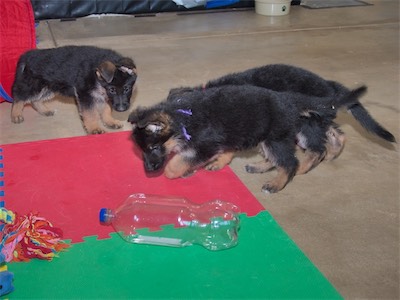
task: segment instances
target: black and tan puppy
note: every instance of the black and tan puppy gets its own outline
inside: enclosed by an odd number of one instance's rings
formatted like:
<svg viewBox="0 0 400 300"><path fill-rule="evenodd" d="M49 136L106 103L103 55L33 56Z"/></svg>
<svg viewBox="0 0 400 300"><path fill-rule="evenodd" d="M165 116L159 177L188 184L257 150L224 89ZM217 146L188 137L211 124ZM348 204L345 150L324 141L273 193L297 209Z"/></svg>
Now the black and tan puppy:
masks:
<svg viewBox="0 0 400 300"><path fill-rule="evenodd" d="M273 64L259 67L236 73L229 74L209 82L202 86L177 88L171 90L168 96L168 101L173 101L194 90L200 90L227 85L243 85L247 84L265 88L281 92L294 92L317 97L335 97L339 98L348 94L350 90L338 82L326 80L313 72L297 67L283 64ZM312 155L314 158L313 168L322 160L331 160L340 155L345 143L345 136L338 126L332 120L330 125L326 126L325 121L317 114L312 114L307 118L303 118L303 122L299 123L298 133L302 133L301 139L298 139L298 146L306 152L306 155ZM393 142L395 141L394 137L371 117L367 111L358 100L355 104L347 106L348 110L363 127L369 131L388 141ZM314 136L316 132L319 131L317 127L326 127L326 131L323 135Z"/></svg>
<svg viewBox="0 0 400 300"><path fill-rule="evenodd" d="M295 153L298 130L303 118L315 113L327 121L328 126L335 117L338 109L345 105L356 104L359 94L364 93L366 88L362 87L340 98L334 97L321 98L307 96L299 93L277 92L262 88L248 85L236 86L225 85L220 87L191 92L181 96L180 100L163 102L150 108L139 108L130 115L129 120L134 125L132 135L134 142L142 149L145 171L150 172L161 170L168 159L163 174L169 178L178 178L210 163L220 167L228 163L235 152L260 146L266 162L246 166L246 170L251 173L268 171L272 166L278 170L277 177L263 185L263 191L272 193L281 190L303 166L303 162L299 164ZM323 135L326 128L322 128ZM168 160L171 153L173 157Z"/></svg>
<svg viewBox="0 0 400 300"><path fill-rule="evenodd" d="M20 123L24 121L22 113L25 104L30 103L41 115L50 116L55 112L46 107L45 101L51 99L57 94L75 98L84 126L88 133L93 134L103 133L102 123L112 129L122 128L123 124L111 116L112 108L117 111L125 111L129 108L133 87L137 78L136 67L132 59L121 55L114 51L90 46L66 46L54 49L32 50L27 52L20 57L17 67L15 80L12 89L13 102L11 114L11 120L15 123Z"/></svg>

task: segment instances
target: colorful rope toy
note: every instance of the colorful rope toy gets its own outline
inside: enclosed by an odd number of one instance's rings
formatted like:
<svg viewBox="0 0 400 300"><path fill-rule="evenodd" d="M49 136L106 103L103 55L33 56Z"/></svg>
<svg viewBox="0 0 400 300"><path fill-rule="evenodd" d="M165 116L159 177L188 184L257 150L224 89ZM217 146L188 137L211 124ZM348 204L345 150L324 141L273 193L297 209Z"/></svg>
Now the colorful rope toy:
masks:
<svg viewBox="0 0 400 300"><path fill-rule="evenodd" d="M32 213L24 216L20 216L4 208L0 208L0 222L6 223L5 224L0 235L0 255L3 255L6 262L17 261L28 261L33 258L48 260L50 260L57 255L57 252L61 251L70 246L62 240L62 233L61 229L55 227L48 221L44 218Z"/></svg>

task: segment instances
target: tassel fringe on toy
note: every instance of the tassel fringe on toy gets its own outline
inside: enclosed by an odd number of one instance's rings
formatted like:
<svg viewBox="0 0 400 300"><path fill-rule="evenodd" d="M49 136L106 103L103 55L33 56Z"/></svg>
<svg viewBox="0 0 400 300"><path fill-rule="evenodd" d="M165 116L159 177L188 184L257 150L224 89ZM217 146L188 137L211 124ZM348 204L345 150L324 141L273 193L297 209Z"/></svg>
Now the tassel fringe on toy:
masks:
<svg viewBox="0 0 400 300"><path fill-rule="evenodd" d="M33 258L49 260L57 256L57 253L69 247L69 244L65 243L62 239L63 234L61 229L54 227L49 221L44 218L32 213L24 216L20 216L0 207L0 222L6 223L0 235L0 251L6 262L23 262L28 261Z"/></svg>

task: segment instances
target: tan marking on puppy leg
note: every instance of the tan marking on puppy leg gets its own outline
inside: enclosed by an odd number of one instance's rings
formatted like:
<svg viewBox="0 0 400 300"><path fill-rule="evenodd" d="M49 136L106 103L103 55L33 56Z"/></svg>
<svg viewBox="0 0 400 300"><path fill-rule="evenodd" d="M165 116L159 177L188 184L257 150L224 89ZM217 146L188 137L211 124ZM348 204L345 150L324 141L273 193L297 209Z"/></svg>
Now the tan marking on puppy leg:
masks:
<svg viewBox="0 0 400 300"><path fill-rule="evenodd" d="M105 104L101 109L100 107L100 114L104 124L108 127L114 129L118 129L123 127L123 124L119 121L113 118L112 115L112 110L109 104Z"/></svg>
<svg viewBox="0 0 400 300"><path fill-rule="evenodd" d="M46 116L52 116L55 114L55 110L52 110L48 108L44 102L44 101L37 100L31 102L32 107L40 114Z"/></svg>
<svg viewBox="0 0 400 300"><path fill-rule="evenodd" d="M100 134L105 133L104 129L101 128L101 121L100 116L98 112L94 110L83 110L85 111L81 111L81 114L84 126L89 134Z"/></svg>
<svg viewBox="0 0 400 300"><path fill-rule="evenodd" d="M190 172L190 168L191 168L190 164L185 161L181 155L177 154L166 164L164 171L164 174L167 178L172 179L181 177Z"/></svg>
<svg viewBox="0 0 400 300"><path fill-rule="evenodd" d="M22 113L24 106L26 102L14 100L12 104L11 115L11 121L14 123L22 123L24 120Z"/></svg>
<svg viewBox="0 0 400 300"><path fill-rule="evenodd" d="M325 160L329 161L334 159L338 157L341 153L343 150L344 146L346 142L346 138L345 134L341 132L337 129L332 127L330 127L326 133L327 139L326 145L325 145L327 150L325 158Z"/></svg>
<svg viewBox="0 0 400 300"><path fill-rule="evenodd" d="M268 171L275 167L269 160L265 160L255 163L251 163L246 165L245 168L248 173L263 173Z"/></svg>
<svg viewBox="0 0 400 300"><path fill-rule="evenodd" d="M301 161L296 173L296 175L299 175L304 174L308 172L315 167L322 161L324 156L312 151L306 150L304 153L306 158Z"/></svg>
<svg viewBox="0 0 400 300"><path fill-rule="evenodd" d="M179 142L174 138L169 138L164 144L164 145L166 149L166 153L168 154L174 151L175 151L175 149L179 148Z"/></svg>
<svg viewBox="0 0 400 300"><path fill-rule="evenodd" d="M277 167L278 174L277 175L273 180L267 182L262 188L263 191L267 193L275 193L281 190L285 187L289 180L289 176L286 170L280 167Z"/></svg>
<svg viewBox="0 0 400 300"><path fill-rule="evenodd" d="M225 152L217 156L216 160L213 161L206 165L205 169L212 171L220 170L221 169L227 165L232 161L235 152Z"/></svg>

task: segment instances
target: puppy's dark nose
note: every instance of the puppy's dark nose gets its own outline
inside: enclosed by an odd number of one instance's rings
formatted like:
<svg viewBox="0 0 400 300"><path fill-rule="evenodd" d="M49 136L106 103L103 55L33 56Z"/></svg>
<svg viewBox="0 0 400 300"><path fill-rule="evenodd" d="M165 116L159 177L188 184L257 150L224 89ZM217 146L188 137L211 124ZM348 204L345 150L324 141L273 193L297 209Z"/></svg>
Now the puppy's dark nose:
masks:
<svg viewBox="0 0 400 300"><path fill-rule="evenodd" d="M163 156L159 155L158 151L147 153L143 153L143 157L144 165L146 172L155 172L159 170L163 167L165 160Z"/></svg>
<svg viewBox="0 0 400 300"><path fill-rule="evenodd" d="M161 162L151 162L147 160L144 160L144 164L146 172L155 172L159 170L160 170L163 165L163 163Z"/></svg>
<svg viewBox="0 0 400 300"><path fill-rule="evenodd" d="M115 110L119 112L123 112L127 110L128 110L129 106L130 105L124 104L116 104L118 105L113 105L114 110Z"/></svg>

